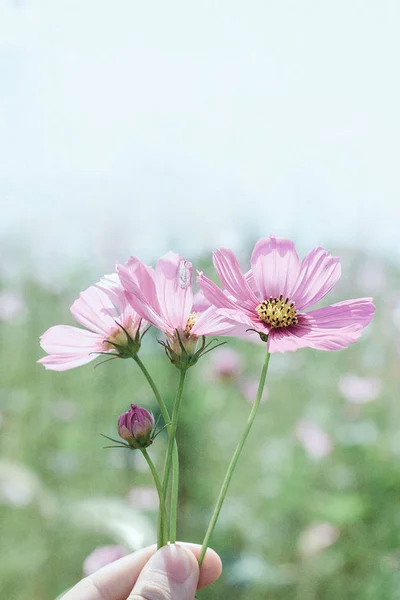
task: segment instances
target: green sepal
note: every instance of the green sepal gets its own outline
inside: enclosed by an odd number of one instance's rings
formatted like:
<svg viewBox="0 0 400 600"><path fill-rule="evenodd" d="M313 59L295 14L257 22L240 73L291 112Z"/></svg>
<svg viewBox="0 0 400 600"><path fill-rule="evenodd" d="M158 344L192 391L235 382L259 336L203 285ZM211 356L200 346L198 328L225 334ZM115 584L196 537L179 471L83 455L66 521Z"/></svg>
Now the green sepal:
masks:
<svg viewBox="0 0 400 600"><path fill-rule="evenodd" d="M179 331L175 330L181 351L180 355L173 350L168 342L158 340L158 343L164 347L166 354L172 363L181 371L185 371L196 364L203 355L220 346L227 342L222 342L210 348L213 342L218 341L217 339L213 339L206 344L206 337L202 335L202 342L200 347L196 352L192 353L188 352L183 343Z"/></svg>

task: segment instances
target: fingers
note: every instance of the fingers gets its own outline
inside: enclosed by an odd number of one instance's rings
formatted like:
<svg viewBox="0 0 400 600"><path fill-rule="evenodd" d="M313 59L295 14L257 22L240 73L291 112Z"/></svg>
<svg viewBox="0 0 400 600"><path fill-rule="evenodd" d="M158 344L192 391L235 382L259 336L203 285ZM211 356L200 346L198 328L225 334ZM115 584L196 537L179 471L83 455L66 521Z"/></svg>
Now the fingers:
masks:
<svg viewBox="0 0 400 600"><path fill-rule="evenodd" d="M187 547L176 545L165 546L156 552L145 565L131 593L127 600L194 600L194 597L199 577L199 567L193 553Z"/></svg>
<svg viewBox="0 0 400 600"><path fill-rule="evenodd" d="M142 569L146 563L155 551L156 547L152 546L143 549L118 560L100 569L90 576L82 580L68 592L61 600L126 600Z"/></svg>
<svg viewBox="0 0 400 600"><path fill-rule="evenodd" d="M211 584L220 577L222 570L222 563L218 554L212 549L208 548L200 569L200 574L197 589L200 589ZM201 545L189 543L178 542L178 544L191 550L197 560L200 554L201 549Z"/></svg>
<svg viewBox="0 0 400 600"><path fill-rule="evenodd" d="M62 600L126 600L129 595L145 565L156 551L156 545L138 551L110 564L96 572L90 577L84 579L62 597ZM220 576L222 569L220 558L213 550L208 549L200 570L200 574L198 582L198 590L214 582ZM189 549L197 559L200 553L201 545L184 543L178 545Z"/></svg>

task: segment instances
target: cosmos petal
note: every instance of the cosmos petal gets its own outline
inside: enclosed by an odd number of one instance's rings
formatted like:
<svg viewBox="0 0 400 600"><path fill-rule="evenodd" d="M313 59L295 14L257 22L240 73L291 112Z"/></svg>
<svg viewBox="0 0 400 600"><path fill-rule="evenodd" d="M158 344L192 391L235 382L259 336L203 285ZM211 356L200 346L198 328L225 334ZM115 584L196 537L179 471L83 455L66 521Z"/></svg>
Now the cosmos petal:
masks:
<svg viewBox="0 0 400 600"><path fill-rule="evenodd" d="M81 293L79 298L73 303L70 310L76 321L89 330L101 335L107 336L107 332L115 325L115 319L118 315L117 311L105 291L95 286L91 286L86 290Z"/></svg>
<svg viewBox="0 0 400 600"><path fill-rule="evenodd" d="M160 315L158 311L159 307L158 301L154 303L154 297L151 305L149 301L138 284L132 277L127 268L121 265L117 265L117 270L129 302L134 309L140 316L160 330L172 334L174 331L165 320Z"/></svg>
<svg viewBox="0 0 400 600"><path fill-rule="evenodd" d="M365 327L369 324L373 317L375 308L370 297L353 300L348 300L326 307L305 313L299 314L299 325L286 328L272 329L269 336L268 345L270 353L290 351L294 351L300 348L309 347L320 350L337 350L345 348L359 339Z"/></svg>
<svg viewBox="0 0 400 600"><path fill-rule="evenodd" d="M221 281L224 285L228 293L232 295L239 304L244 308L252 310L260 303L246 279L234 254L231 250L222 248L214 252L213 259L214 265Z"/></svg>
<svg viewBox="0 0 400 600"><path fill-rule="evenodd" d="M46 356L36 362L41 364L48 370L60 371L64 371L81 366L94 360L99 356L96 354L85 355L75 354L52 354Z"/></svg>
<svg viewBox="0 0 400 600"><path fill-rule="evenodd" d="M239 308L235 301L232 299L212 281L208 278L202 273L199 273L197 280L206 299L214 306L218 308L238 309Z"/></svg>
<svg viewBox="0 0 400 600"><path fill-rule="evenodd" d="M292 293L300 271L300 262L292 241L288 239L271 237L267 238L263 238L258 241L255 246L252 254L251 261L252 271L255 282L261 296L265 300L272 296L277 298L282 294L285 299L287 297L292 298Z"/></svg>
<svg viewBox="0 0 400 600"><path fill-rule="evenodd" d="M182 256L170 251L157 261L155 272L155 280L158 300L160 307L160 312L169 325L172 330L178 329L183 330L185 329L190 312L191 313L193 304L192 281L192 276L193 268L191 263L185 260Z"/></svg>
<svg viewBox="0 0 400 600"><path fill-rule="evenodd" d="M339 258L331 256L328 252L321 247L316 247L310 251L303 260L301 264L299 276L292 294L291 299L295 302L297 310L304 310L321 300L335 285L339 279L341 274L341 267L339 262Z"/></svg>

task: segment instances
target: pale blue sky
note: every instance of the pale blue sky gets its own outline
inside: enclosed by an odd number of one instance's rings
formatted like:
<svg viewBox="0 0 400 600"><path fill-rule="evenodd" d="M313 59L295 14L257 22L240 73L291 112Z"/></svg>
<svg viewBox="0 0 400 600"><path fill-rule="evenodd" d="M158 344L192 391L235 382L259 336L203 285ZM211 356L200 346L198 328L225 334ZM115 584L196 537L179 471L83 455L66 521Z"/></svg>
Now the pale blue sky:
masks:
<svg viewBox="0 0 400 600"><path fill-rule="evenodd" d="M107 265L132 253L153 258L170 246L189 255L221 245L239 247L248 235L294 235L304 250L316 244L335 245L342 242L372 246L373 251L400 254L399 106L400 4L397 0L210 1L92 0L0 0L0 197L3 206L0 235L29 246L32 258L63 264L81 256Z"/></svg>

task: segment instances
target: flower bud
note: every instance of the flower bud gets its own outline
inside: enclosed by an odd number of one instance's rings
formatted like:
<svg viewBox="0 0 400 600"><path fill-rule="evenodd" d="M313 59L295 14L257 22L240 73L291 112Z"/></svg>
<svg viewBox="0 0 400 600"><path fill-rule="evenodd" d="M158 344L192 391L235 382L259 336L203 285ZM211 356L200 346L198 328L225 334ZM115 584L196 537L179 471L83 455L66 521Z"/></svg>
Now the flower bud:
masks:
<svg viewBox="0 0 400 600"><path fill-rule="evenodd" d="M154 425L154 418L151 412L132 403L130 410L120 415L118 421L118 432L121 438L127 441L132 448L144 448L148 446L152 443L152 433Z"/></svg>

